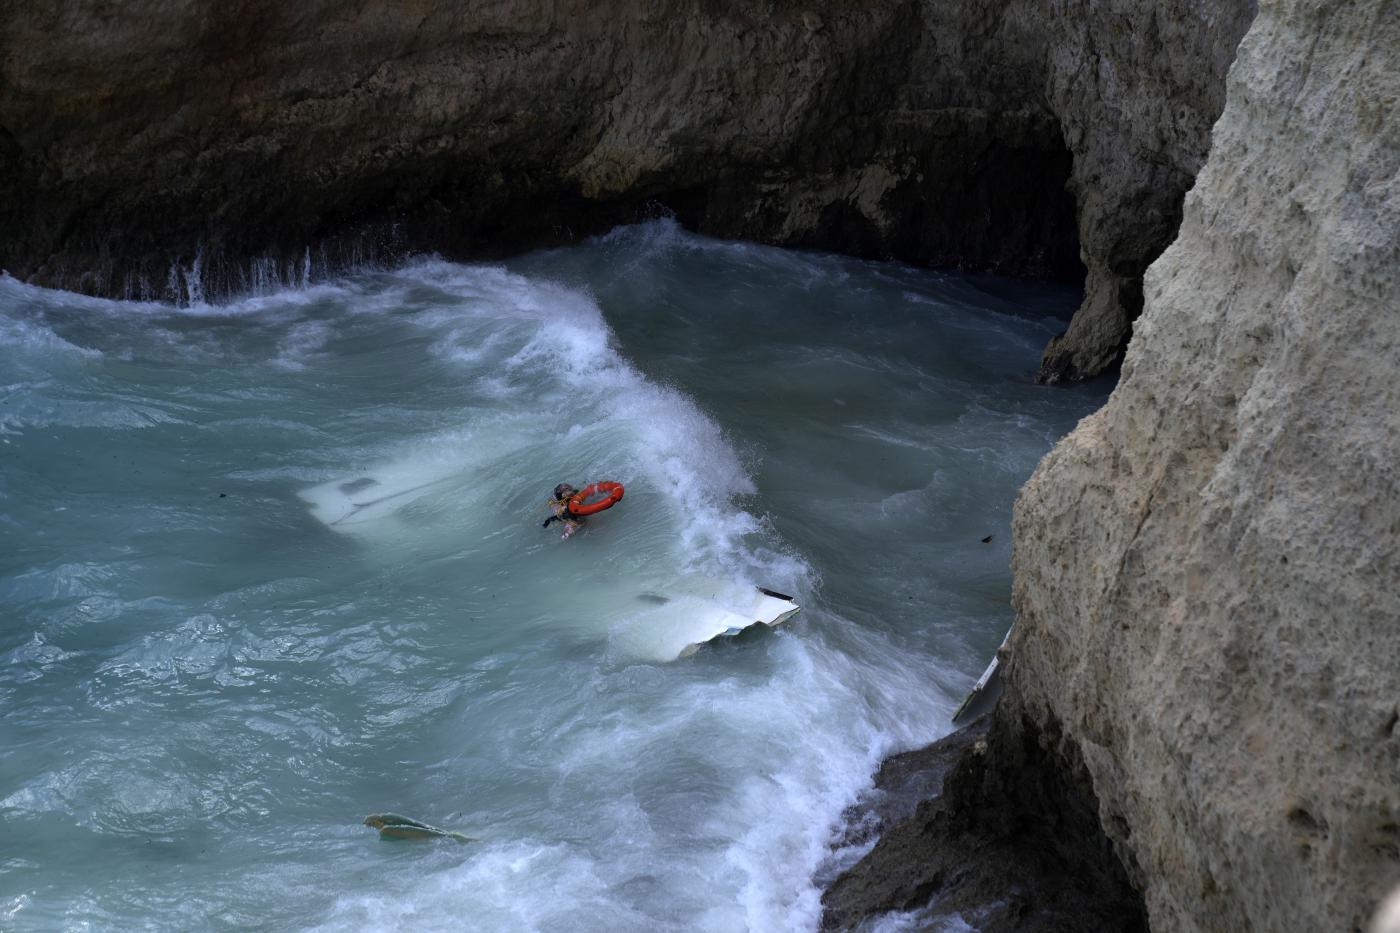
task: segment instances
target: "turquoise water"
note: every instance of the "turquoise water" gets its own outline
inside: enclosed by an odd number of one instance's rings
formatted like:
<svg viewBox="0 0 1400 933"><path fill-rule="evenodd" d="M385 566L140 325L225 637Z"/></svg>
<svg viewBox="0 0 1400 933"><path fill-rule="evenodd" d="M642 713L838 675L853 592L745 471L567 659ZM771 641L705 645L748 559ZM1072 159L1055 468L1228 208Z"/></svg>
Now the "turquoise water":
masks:
<svg viewBox="0 0 1400 933"><path fill-rule="evenodd" d="M934 739L1010 624L1009 521L1016 490L1054 441L1104 400L1105 387L1044 390L1028 377L1077 296L1055 289L708 240L655 221L573 247L483 267L429 260L211 307L104 301L0 281L0 928L215 929L783 930L813 928L820 912L813 878L839 819L885 753ZM754 583L793 594L804 608L795 619L675 658L697 621L752 598ZM623 481L627 497L567 543L540 527L555 482ZM472 844L383 842L360 819L387 809L478 837ZM346 487L386 491L373 507L351 509Z"/></svg>

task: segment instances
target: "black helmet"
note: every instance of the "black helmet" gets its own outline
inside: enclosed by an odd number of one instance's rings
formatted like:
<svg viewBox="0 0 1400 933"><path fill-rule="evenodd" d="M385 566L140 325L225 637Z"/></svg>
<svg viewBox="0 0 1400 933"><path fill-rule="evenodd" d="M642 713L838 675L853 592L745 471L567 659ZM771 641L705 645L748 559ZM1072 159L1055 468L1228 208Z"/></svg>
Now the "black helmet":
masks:
<svg viewBox="0 0 1400 933"><path fill-rule="evenodd" d="M554 489L554 499L562 499L576 490L568 483L559 483Z"/></svg>

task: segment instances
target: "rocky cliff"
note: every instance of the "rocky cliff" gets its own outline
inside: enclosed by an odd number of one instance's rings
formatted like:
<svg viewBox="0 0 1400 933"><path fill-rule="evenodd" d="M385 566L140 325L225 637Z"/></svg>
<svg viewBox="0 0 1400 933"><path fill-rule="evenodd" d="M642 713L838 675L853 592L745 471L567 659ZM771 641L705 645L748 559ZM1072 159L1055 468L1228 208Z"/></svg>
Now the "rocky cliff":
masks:
<svg viewBox="0 0 1400 933"><path fill-rule="evenodd" d="M1208 161L1187 201L1179 238L1147 274L1145 307L1112 400L1054 449L1025 488L1016 510L1015 597L1018 613L1000 718L1030 724L1083 762L1104 826L1159 930L1360 930L1386 888L1400 880L1400 349L1400 6L1392 1L1281 0L1264 7L1241 47Z"/></svg>
<svg viewBox="0 0 1400 933"><path fill-rule="evenodd" d="M464 6L410 0L365 6L342 0L92 3L42 0L0 7L0 265L19 278L86 291L184 298L299 279L308 271L420 248L466 258L567 239L662 208L707 233L974 269L1066 277L1088 274L1083 312L1046 356L1046 380L1093 374L1115 359L1140 303L1140 273L1170 240L1221 103L1224 72L1253 11L1253 1L925 0L820 0L800 7L707 0L650 0L646 3L517 0Z"/></svg>
<svg viewBox="0 0 1400 933"><path fill-rule="evenodd" d="M984 928L1077 930L1088 913L1060 892L1078 880L1095 878L1097 905L1128 905L1112 872L1094 860L1096 841L1106 837L1156 931L1362 931L1381 896L1400 881L1400 172L1400 5L1391 0L1280 0L1264 8L1240 48L1208 160L1186 202L1180 236L1146 275L1145 306L1112 399L1056 447L1023 490L1015 515L1014 597L1019 617L1004 658L1006 687L981 750L959 760L938 799L926 803L826 892L826 925L845 929L886 910L969 909L989 903L988 880L1010 892L977 916ZM1006 865L1030 862L1013 874L1046 893L1019 905ZM1094 826L1074 817L1089 807Z"/></svg>
<svg viewBox="0 0 1400 933"><path fill-rule="evenodd" d="M1254 1L1141 3L1134 0L1055 0L1047 17L1055 36L1048 53L1048 95L1074 159L1071 186L1077 205L1081 255L1087 271L1084 300L1067 333L1051 342L1041 363L1040 380L1054 383L1099 373L1119 358L1142 306L1142 275L1176 235L1183 198L1205 159L1212 127L1224 103L1225 75L1240 39L1255 14Z"/></svg>

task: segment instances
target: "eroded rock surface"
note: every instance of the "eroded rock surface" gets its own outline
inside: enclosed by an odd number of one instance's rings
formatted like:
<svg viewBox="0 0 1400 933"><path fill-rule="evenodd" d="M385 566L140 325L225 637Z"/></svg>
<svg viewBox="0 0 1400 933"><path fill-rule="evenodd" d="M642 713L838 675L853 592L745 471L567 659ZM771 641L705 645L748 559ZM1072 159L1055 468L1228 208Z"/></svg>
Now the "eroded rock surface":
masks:
<svg viewBox="0 0 1400 933"><path fill-rule="evenodd" d="M1203 163L1210 144L1210 129L1224 105L1225 77L1240 39L1255 14L1254 2L1199 3L1195 2L1140 3L1135 0L1057 0L1048 4L1057 37L1049 49L1048 95L1075 158L1071 185L1078 207L1081 254L1087 270L1084 301L1066 334L1053 340L1041 360L1040 379L1046 383L1077 379L1101 372L1119 358L1142 306L1142 274L1176 236L1183 197Z"/></svg>
<svg viewBox="0 0 1400 933"><path fill-rule="evenodd" d="M984 933L1079 933L1090 929L1132 933L1146 929L1141 897L1134 891L1097 822L1098 810L1073 746L1059 746L1039 727L1027 731L1006 719L962 729L927 748L890 759L877 777L873 801L884 831L872 851L831 883L823 897L823 930L863 930L870 919L893 913L901 917L900 929L946 930L960 921ZM912 814L891 823L883 784L890 783L894 796L926 775L937 779L936 796L918 803Z"/></svg>
<svg viewBox="0 0 1400 933"><path fill-rule="evenodd" d="M41 0L0 8L0 264L18 277L87 291L185 298L300 278L308 269L425 248L464 258L565 240L666 207L701 232L979 270L1088 278L1084 310L1041 369L1047 381L1092 374L1115 358L1140 303L1140 273L1169 241L1219 108L1225 70L1253 11L1253 0L1201 4L1192 0L972 0L968 2L818 0L806 6L666 0L640 3L522 0L464 6L423 2L364 5L335 0L222 4L190 1L81 4Z"/></svg>
<svg viewBox="0 0 1400 933"><path fill-rule="evenodd" d="M1180 236L1147 274L1144 310L1111 401L1054 448L1024 489L1016 509L1014 567L1018 620L1003 659L1005 688L982 749L963 755L941 789L826 891L826 925L844 930L891 910L938 929L940 912L956 909L986 928L1032 923L1073 930L1074 904L1055 900L1055 869L1089 881L1088 902L1127 904L1113 870L1084 858L1101 838L1144 905L1151 929L1174 931L1363 931L1382 896L1400 882L1400 437L1400 7L1391 0L1281 0L1264 8L1240 49L1211 153L1186 204ZM1019 896L1005 867L1030 858L1011 873L1046 881L1009 916ZM1115 929L1132 920L1092 917L1080 929Z"/></svg>
<svg viewBox="0 0 1400 933"><path fill-rule="evenodd" d="M1056 729L1079 751L1099 802L1100 820L1146 901L1153 929L1179 931L1362 930L1379 897L1400 878L1400 353L1400 8L1384 0L1279 0L1264 7L1238 52L1212 151L1187 201L1180 236L1146 276L1146 304L1113 397L1051 453L1022 492L1015 518L1015 627L1000 716Z"/></svg>
<svg viewBox="0 0 1400 933"><path fill-rule="evenodd" d="M987 22L971 33L953 13L898 0L870 4L825 0L803 10L743 3L520 1L489 4L205 3L86 4L43 2L7 6L0 111L11 172L0 259L16 275L94 291L164 291L172 258L182 277L201 247L203 288L234 287L249 256L267 255L296 270L307 246L336 258L430 247L458 257L518 249L597 230L663 205L706 232L980 268L1065 275L1076 266L1072 199L1062 188L1071 164L1055 120L1039 96L1039 41L1027 24Z"/></svg>

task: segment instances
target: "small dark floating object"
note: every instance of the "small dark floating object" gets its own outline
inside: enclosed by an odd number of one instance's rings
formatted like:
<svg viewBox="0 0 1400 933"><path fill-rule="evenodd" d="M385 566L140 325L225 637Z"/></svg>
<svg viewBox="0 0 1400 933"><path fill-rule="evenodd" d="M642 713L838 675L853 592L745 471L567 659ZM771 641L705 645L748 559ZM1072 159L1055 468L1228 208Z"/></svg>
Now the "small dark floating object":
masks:
<svg viewBox="0 0 1400 933"><path fill-rule="evenodd" d="M762 593L770 597L791 602L795 602L795 598L791 596L761 586L756 588Z"/></svg>
<svg viewBox="0 0 1400 933"><path fill-rule="evenodd" d="M993 535L989 535L982 538L980 543L990 543L993 539Z"/></svg>

